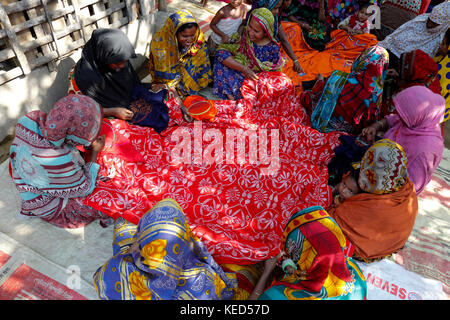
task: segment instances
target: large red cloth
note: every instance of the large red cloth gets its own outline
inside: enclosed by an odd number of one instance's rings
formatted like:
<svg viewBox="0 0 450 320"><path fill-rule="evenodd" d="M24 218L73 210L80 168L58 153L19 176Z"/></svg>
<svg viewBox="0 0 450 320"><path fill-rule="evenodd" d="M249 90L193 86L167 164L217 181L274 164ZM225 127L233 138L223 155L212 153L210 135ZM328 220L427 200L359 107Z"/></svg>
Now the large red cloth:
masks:
<svg viewBox="0 0 450 320"><path fill-rule="evenodd" d="M134 223L157 202L165 198L171 198L177 201L184 211L194 234L201 239L218 263L249 264L264 260L280 252L283 229L293 213L313 205L328 207L331 202L330 190L327 185L328 175L326 165L334 154L333 149L339 144L338 133L323 134L304 124L307 119L306 114L296 98L294 86L289 78L281 72L262 72L258 81L245 80L241 90L244 98L237 101L215 101L217 115L212 122L182 123L179 108L172 99L168 102L171 119L168 128L159 135L152 129L128 124L121 120L111 120L114 134L127 138L144 159L146 163L132 162L110 150L100 154L98 160L101 167L100 175L111 178L107 181L99 181L98 186L86 200L87 204L115 218L121 216ZM231 133L241 137L255 132L257 138L245 146L226 150L233 142ZM184 142L189 157L183 160L177 159L175 151L180 150ZM265 146L271 162L263 157ZM224 147L211 152L212 145ZM246 157L239 159L239 151ZM222 164L218 159L223 156ZM227 158L232 154L234 159Z"/></svg>

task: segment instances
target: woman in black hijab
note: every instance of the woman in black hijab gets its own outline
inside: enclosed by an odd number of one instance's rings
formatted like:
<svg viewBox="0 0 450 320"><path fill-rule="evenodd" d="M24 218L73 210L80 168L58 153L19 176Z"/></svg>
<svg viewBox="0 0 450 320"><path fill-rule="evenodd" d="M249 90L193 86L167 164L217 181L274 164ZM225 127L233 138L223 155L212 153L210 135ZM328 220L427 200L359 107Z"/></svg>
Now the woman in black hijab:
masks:
<svg viewBox="0 0 450 320"><path fill-rule="evenodd" d="M105 117L110 116L129 121L134 124L152 127L159 133L166 128L169 120L168 109L164 102L168 90L162 90L157 93L149 92L140 81L129 60L136 57L135 51L127 36L119 29L95 29L92 34L91 38L85 45L82 51L82 57L77 63L74 70L74 81L81 92L97 101L103 108Z"/></svg>

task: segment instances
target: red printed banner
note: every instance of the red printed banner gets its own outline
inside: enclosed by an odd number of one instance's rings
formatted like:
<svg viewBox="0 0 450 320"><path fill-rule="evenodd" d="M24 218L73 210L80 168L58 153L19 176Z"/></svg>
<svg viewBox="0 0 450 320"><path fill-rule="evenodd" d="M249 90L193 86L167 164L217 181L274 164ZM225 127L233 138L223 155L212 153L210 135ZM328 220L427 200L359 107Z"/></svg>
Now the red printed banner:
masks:
<svg viewBox="0 0 450 320"><path fill-rule="evenodd" d="M58 281L39 272L20 260L13 257L0 250L0 300L88 300L87 298Z"/></svg>

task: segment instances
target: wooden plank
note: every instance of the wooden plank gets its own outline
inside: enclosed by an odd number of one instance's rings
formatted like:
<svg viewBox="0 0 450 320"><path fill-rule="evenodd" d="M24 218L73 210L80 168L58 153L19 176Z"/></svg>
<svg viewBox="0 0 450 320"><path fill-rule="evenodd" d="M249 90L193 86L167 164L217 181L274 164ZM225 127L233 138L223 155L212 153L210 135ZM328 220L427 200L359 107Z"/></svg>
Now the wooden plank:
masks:
<svg viewBox="0 0 450 320"><path fill-rule="evenodd" d="M10 48L7 48L0 51L0 62L2 62L4 61L12 58L16 56L15 55L14 51Z"/></svg>
<svg viewBox="0 0 450 320"><path fill-rule="evenodd" d="M24 0L20 1L16 1L13 3L6 5L4 5L4 9L7 14L10 14L25 11L41 5L41 1L39 0Z"/></svg>
<svg viewBox="0 0 450 320"><path fill-rule="evenodd" d="M9 21L13 27L22 23L27 23L28 17L24 11L13 13L8 14ZM19 31L14 30L11 32L15 33L19 44L28 41L32 40L35 38L33 33L27 28ZM33 59L38 52L30 52L28 53L24 53L27 60ZM0 0L2 5L7 5L18 2L16 0ZM12 59L15 61L15 65L19 65L18 59Z"/></svg>
<svg viewBox="0 0 450 320"><path fill-rule="evenodd" d="M123 17L121 18L110 25L110 28L119 28L129 23L128 21L128 17Z"/></svg>
<svg viewBox="0 0 450 320"><path fill-rule="evenodd" d="M140 14L143 16L148 16L149 14L152 10L151 5L149 0L138 0L139 4Z"/></svg>
<svg viewBox="0 0 450 320"><path fill-rule="evenodd" d="M85 44L88 40L88 37L85 29L83 21L81 21L80 17L81 17L79 4L79 0L72 0L72 4L74 8L75 18L75 20L80 26L81 31L84 42Z"/></svg>
<svg viewBox="0 0 450 320"><path fill-rule="evenodd" d="M69 6L59 9L50 11L50 18L53 20L58 18L69 14L74 12L75 10L73 6L71 5L67 5Z"/></svg>
<svg viewBox="0 0 450 320"><path fill-rule="evenodd" d="M23 75L23 72L21 68L20 67L16 67L6 72L0 72L0 85L2 85L4 83L20 76Z"/></svg>
<svg viewBox="0 0 450 320"><path fill-rule="evenodd" d="M122 9L126 6L125 5L124 3L119 3L119 4L111 8L110 8L103 12L101 12L93 16L89 17L81 18L82 21L84 26L94 23L98 20L110 15L112 13Z"/></svg>
<svg viewBox="0 0 450 320"><path fill-rule="evenodd" d="M94 10L95 14L99 12L102 12L106 10L105 4L101 2L98 2L92 6ZM108 18L107 16L104 18L100 19L96 22L98 28L108 28L109 26Z"/></svg>
<svg viewBox="0 0 450 320"><path fill-rule="evenodd" d="M16 35L12 30L12 27L9 18L2 5L0 5L0 21L3 25L8 37L10 41L10 44L15 53L21 68L24 74L27 74L31 72L27 59L25 55L22 51L20 47L18 39Z"/></svg>
<svg viewBox="0 0 450 320"><path fill-rule="evenodd" d="M42 25L37 25L37 26L33 28L37 38L36 40L41 40L46 37L46 35ZM53 52L52 47L46 43L38 46L34 48L40 47L42 51L43 54L46 55L52 52ZM35 8L27 10L28 17L33 19L37 17L38 13L36 8ZM56 68L56 63L53 61L49 61L48 66L50 72L54 71ZM47 37L51 39L50 35ZM22 49L24 46L24 44L22 44Z"/></svg>
<svg viewBox="0 0 450 320"><path fill-rule="evenodd" d="M36 17L19 24L17 24L12 27L12 31L15 33L16 33L29 29L33 27L41 24L47 21L47 20L45 16L38 16Z"/></svg>
<svg viewBox="0 0 450 320"><path fill-rule="evenodd" d="M132 21L136 20L137 16L136 10L132 7L134 7L133 5L134 1L130 0L125 0L126 10L129 22L131 23Z"/></svg>
<svg viewBox="0 0 450 320"><path fill-rule="evenodd" d="M80 9L82 9L86 7L94 4L102 0L79 0L78 3Z"/></svg>
<svg viewBox="0 0 450 320"><path fill-rule="evenodd" d="M54 51L39 57L31 61L30 62L30 66L34 69L36 68L44 65L50 63L55 60L59 58L58 54Z"/></svg>
<svg viewBox="0 0 450 320"><path fill-rule="evenodd" d="M32 41L29 41L25 43L21 44L23 51L29 51L36 48L47 45L53 41L53 37L50 35L44 35Z"/></svg>
<svg viewBox="0 0 450 320"><path fill-rule="evenodd" d="M55 35L55 31L52 23L52 19L50 17L49 11L47 6L48 0L41 0L44 11L45 17L47 18L48 24L50 27L50 33L53 38L53 39L55 46L56 51L58 54L59 57L60 55L60 53L58 40L56 36Z"/></svg>
<svg viewBox="0 0 450 320"><path fill-rule="evenodd" d="M40 57L30 62L30 66L31 65L33 69L46 64L56 59L61 58L64 56L81 47L85 44L83 39L79 39L79 40L66 45L66 47L62 48L61 49L61 56L57 56L59 55L54 51L46 55Z"/></svg>

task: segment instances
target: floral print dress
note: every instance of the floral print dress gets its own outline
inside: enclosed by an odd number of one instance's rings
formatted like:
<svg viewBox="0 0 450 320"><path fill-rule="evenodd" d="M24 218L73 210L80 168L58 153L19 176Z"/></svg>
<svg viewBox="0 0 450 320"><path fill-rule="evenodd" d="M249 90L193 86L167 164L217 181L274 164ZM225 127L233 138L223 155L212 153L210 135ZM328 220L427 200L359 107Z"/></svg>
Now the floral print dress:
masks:
<svg viewBox="0 0 450 320"><path fill-rule="evenodd" d="M231 52L223 50L217 50L214 66L214 77L213 94L218 96L222 99L228 99L227 95L231 95L235 100L242 99L242 95L240 89L245 77L241 72L230 68L224 65L223 61L232 56ZM275 63L279 60L281 55L279 46L274 42L270 42L268 45L259 46L253 43L253 47L256 58L263 62L267 61Z"/></svg>

